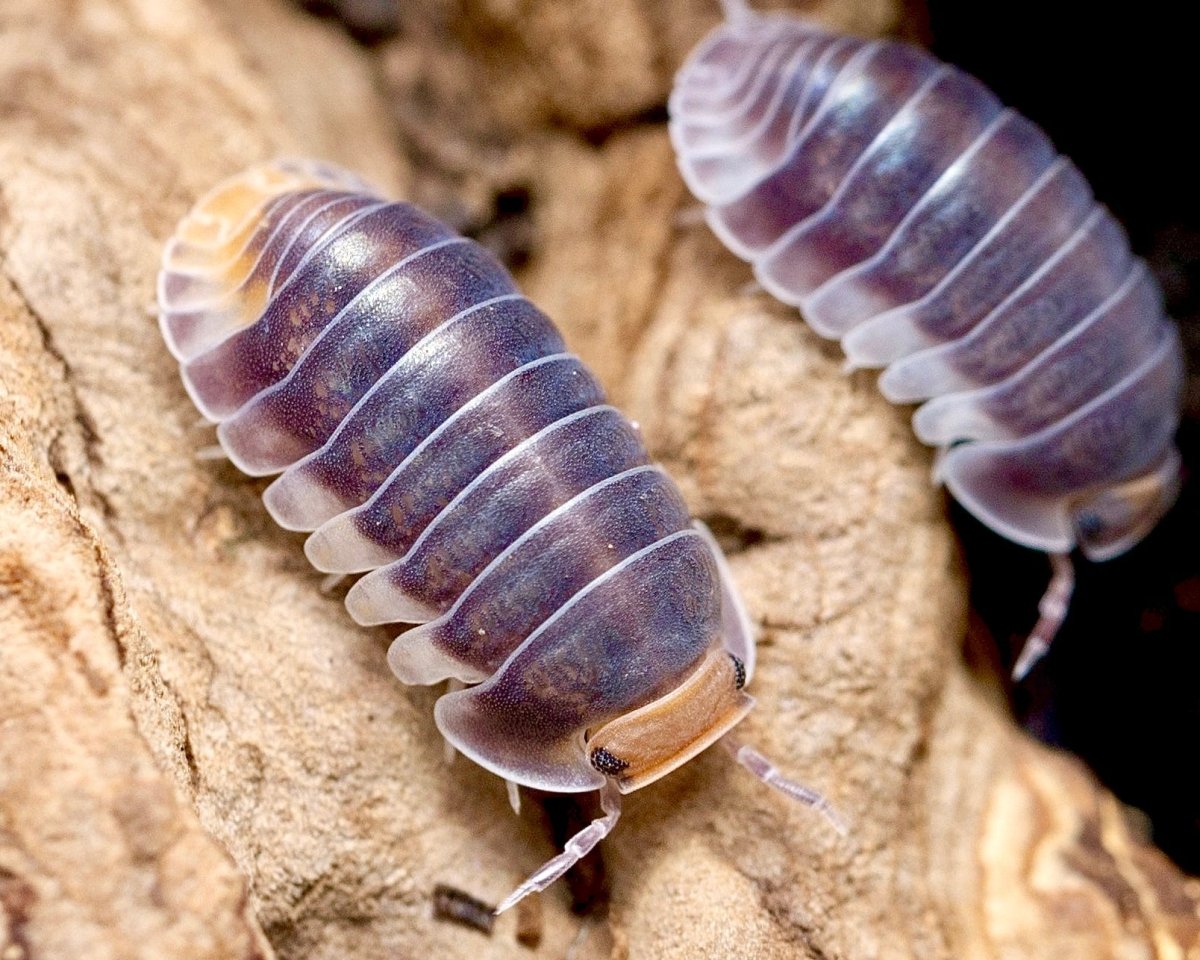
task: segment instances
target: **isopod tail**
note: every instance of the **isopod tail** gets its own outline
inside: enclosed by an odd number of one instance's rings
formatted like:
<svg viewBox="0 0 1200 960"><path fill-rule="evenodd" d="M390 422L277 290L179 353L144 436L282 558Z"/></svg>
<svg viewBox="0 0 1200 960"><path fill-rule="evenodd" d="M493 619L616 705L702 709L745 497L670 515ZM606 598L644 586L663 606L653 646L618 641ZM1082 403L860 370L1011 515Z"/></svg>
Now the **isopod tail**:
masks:
<svg viewBox="0 0 1200 960"><path fill-rule="evenodd" d="M1091 560L1104 560L1120 554L1144 537L1176 500L1181 478L1181 460L1177 451L1173 449L1166 453L1157 467L1128 481L1110 486L1079 501L1072 507L1071 518L1079 545L1084 555ZM1024 644L1013 666L1012 679L1020 683L1045 655L1067 616L1075 583L1074 566L1068 554L1050 553L1051 578L1038 605L1039 618Z"/></svg>
<svg viewBox="0 0 1200 960"><path fill-rule="evenodd" d="M1145 536L1176 502L1182 481L1182 460L1178 450L1172 448L1166 452L1156 467L1125 482L1112 485L1075 504L1072 515L1080 548L1087 558L1094 561L1103 561L1124 553Z"/></svg>
<svg viewBox="0 0 1200 960"><path fill-rule="evenodd" d="M371 192L369 186L352 174L317 162L287 159L256 166L216 186L196 203L165 248L158 283L160 327L169 349L180 362L188 362L235 330L254 322L272 292L266 277L255 272L265 247L276 237L277 228L301 211L295 208L304 202L359 191Z"/></svg>

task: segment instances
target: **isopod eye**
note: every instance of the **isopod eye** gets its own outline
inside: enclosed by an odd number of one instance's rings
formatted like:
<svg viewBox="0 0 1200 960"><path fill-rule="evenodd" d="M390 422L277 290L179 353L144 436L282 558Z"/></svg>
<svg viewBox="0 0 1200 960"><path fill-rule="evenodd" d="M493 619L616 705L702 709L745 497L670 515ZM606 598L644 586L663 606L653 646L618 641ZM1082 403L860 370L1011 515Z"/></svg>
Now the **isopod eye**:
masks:
<svg viewBox="0 0 1200 960"><path fill-rule="evenodd" d="M1101 539L1105 529L1105 524L1102 518L1095 512L1081 509L1074 517L1078 540L1085 542L1091 542Z"/></svg>
<svg viewBox="0 0 1200 960"><path fill-rule="evenodd" d="M598 748L591 752L589 758L593 767L607 776L615 776L628 768L629 762L620 759L604 748Z"/></svg>
<svg viewBox="0 0 1200 960"><path fill-rule="evenodd" d="M743 689L746 683L746 669L743 661L735 655L731 654L729 656L733 663L735 674L735 689L739 690Z"/></svg>

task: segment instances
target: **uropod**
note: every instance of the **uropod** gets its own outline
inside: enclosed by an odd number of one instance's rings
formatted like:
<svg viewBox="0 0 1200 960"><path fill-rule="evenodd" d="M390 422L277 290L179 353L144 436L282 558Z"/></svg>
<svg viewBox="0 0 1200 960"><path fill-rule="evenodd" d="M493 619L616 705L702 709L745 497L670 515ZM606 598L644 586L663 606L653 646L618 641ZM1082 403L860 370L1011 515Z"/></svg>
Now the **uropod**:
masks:
<svg viewBox="0 0 1200 960"><path fill-rule="evenodd" d="M772 295L797 308L817 334L841 341L849 368L883 368L879 388L894 403L921 404L912 418L918 439L938 448L933 478L988 527L1019 544L1051 554L1054 570L1037 622L1013 670L1018 679L1041 657L1064 617L1073 585L1072 550L1101 561L1123 553L1143 538L1178 496L1181 463L1173 440L1180 416L1184 371L1179 333L1163 312L1161 292L1144 263L1131 255L1124 231L1094 198L1086 180L1035 125L998 101L979 81L906 43L839 36L793 14L753 12L740 0L723 0L726 17L681 67L670 100L670 132L682 174L723 244L752 265L758 282Z"/></svg>
<svg viewBox="0 0 1200 960"><path fill-rule="evenodd" d="M257 476L280 474L263 493L266 507L281 527L310 533L304 549L315 568L335 574L364 574L348 592L346 607L359 624L415 623L389 647L388 664L406 684L452 683L434 707L437 726L451 746L510 783L560 793L599 791L603 816L584 828L498 907L500 911L553 882L614 828L623 794L653 782L719 740L756 777L835 819L821 796L782 776L764 756L729 735L754 704L743 688L754 670L754 636L719 547L705 528L692 520L672 479L650 461L636 428L606 401L602 390L545 316L519 293L509 273L483 249L407 203L390 202L346 171L311 161L280 161L250 168L200 199L166 246L158 287L161 329L194 403L216 429L222 450L242 471Z"/></svg>

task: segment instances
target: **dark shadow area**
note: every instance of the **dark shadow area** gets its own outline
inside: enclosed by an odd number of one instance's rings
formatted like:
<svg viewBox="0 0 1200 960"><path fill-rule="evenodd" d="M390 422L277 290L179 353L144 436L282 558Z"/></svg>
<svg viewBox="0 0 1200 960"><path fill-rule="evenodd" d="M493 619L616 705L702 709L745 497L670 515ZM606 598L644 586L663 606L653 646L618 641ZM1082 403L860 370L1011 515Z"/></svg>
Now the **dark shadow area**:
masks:
<svg viewBox="0 0 1200 960"><path fill-rule="evenodd" d="M1185 464L1185 487L1179 502L1154 533L1128 554L1103 564L1078 563L1078 586L1071 614L1049 657L1010 695L1015 713L1034 735L1079 754L1120 798L1150 815L1155 841L1188 872L1200 873L1200 783L1191 773L1200 721L1200 341L1200 197L1190 136L1196 82L1191 51L1193 32L1184 21L1185 7L1159 0L1113 17L1092 6L1071 17L1067 7L1027 1L965 5L957 0L929 0L933 52L981 78L1006 102L1038 122L1088 176L1098 196L1125 224L1136 252L1148 260L1163 286L1169 312L1180 322L1188 354L1189 389L1179 441ZM1007 668L1035 617L1034 607L1049 574L1046 558L1000 540L956 507L952 510L969 562L974 610L998 643L1000 660Z"/></svg>
<svg viewBox="0 0 1200 960"><path fill-rule="evenodd" d="M358 42L366 46L371 46L384 41L398 33L401 25L401 15L400 0L295 0L299 6L318 16L340 20L349 34Z"/></svg>

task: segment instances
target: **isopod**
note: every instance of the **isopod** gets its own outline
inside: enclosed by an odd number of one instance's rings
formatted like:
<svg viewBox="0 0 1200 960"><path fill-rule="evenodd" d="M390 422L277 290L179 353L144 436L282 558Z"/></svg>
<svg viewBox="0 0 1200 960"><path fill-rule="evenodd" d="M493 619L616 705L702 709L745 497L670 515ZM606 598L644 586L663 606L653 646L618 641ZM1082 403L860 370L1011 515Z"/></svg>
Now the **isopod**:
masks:
<svg viewBox="0 0 1200 960"><path fill-rule="evenodd" d="M435 707L436 725L451 746L510 783L558 793L599 791L602 813L500 905L498 912L552 883L609 833L619 818L621 795L655 781L720 739L741 764L765 782L835 818L822 797L781 776L762 755L728 735L754 704L743 688L754 670L754 634L715 539L692 519L674 482L650 460L637 429L617 411L550 321L519 292L508 272L483 249L407 203L387 201L354 175L313 161L280 161L256 167L216 187L184 218L165 250L158 285L161 331L180 366L185 387L234 464L252 476L280 474L263 493L266 507L281 527L310 533L304 550L316 569L363 576L348 591L346 607L359 624L416 623L391 643L388 664L406 684L452 683Z"/></svg>
<svg viewBox="0 0 1200 960"><path fill-rule="evenodd" d="M892 403L920 404L912 419L918 439L938 448L933 477L985 525L1018 544L1051 554L1054 571L1037 623L1013 669L1020 679L1046 650L1064 616L1074 581L1068 554L1078 547L1089 560L1104 560L1123 553L1145 536L1178 496L1181 460L1173 442L1182 404L1183 360L1178 331L1164 313L1160 290L1143 262L1132 256L1123 230L1040 128L1003 104L978 80L907 43L839 36L793 14L752 12L741 0L723 0L727 18L698 47L678 73L669 104L670 134L684 181L703 204L708 225L734 254L749 262L762 288L799 311L818 335L841 341L849 368L881 368L880 389Z"/></svg>

